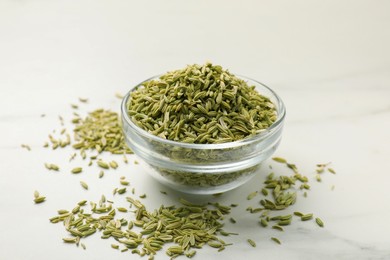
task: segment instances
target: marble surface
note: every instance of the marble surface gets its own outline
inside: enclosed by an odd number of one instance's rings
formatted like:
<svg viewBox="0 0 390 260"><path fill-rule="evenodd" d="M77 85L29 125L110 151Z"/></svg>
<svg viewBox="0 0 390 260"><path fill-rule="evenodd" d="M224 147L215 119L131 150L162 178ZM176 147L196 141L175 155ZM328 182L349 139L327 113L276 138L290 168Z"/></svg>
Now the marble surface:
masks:
<svg viewBox="0 0 390 260"><path fill-rule="evenodd" d="M70 103L76 103L78 97L89 97L89 103L80 107L80 114L102 107L119 111L119 100L113 95L117 92L124 93L133 85L151 76L192 63L202 63L207 60L223 65L232 72L256 79L270 86L283 98L287 108L287 117L282 142L276 154L293 162L311 179L312 189L306 199L301 196L291 210L313 212L324 220L326 228L319 228L313 222L303 223L297 221L284 232L261 228L258 224L258 215L246 213L245 207L258 205L258 198L246 201L247 194L260 188L268 169L260 173L249 183L218 198L191 198L241 204L231 212L238 224L227 223L225 228L241 235L225 238L234 245L219 253L208 248L199 251L195 259L237 259L243 256L247 259L390 259L390 181L389 166L390 144L390 1L286 1L193 1L114 1L1 0L0 5L0 184L0 260L47 259L139 259L134 255L117 252L110 248L110 243L95 236L85 240L87 251L62 243L61 238L67 235L61 226L50 224L48 220L60 208L69 208L82 199L98 201L102 193L110 197L112 189L118 185L119 176L126 175L137 194L148 193L144 203L150 208L176 203L181 195L163 187L146 174L141 165L135 165L131 156L129 166L121 164L117 171L108 171L103 179L98 178L98 170L94 165L75 177L68 172L73 167L87 164L79 159L69 163L70 149L52 151L41 147L50 132L61 129L58 116L63 116L69 129L71 114ZM325 174L321 183L314 181L315 164L330 161L338 174ZM34 189L47 196L47 201L39 206L32 202ZM61 165L60 173L48 172L43 166L44 161ZM267 160L278 173L285 174L287 170ZM83 190L78 183L82 179L90 185L89 191ZM258 247L252 248L246 242L247 237L256 241ZM271 235L283 241L280 246L270 240ZM116 196L117 205L125 205L124 198ZM32 151L20 148L21 143L30 144ZM168 191L168 197L158 193L163 189ZM155 259L167 259L162 252Z"/></svg>

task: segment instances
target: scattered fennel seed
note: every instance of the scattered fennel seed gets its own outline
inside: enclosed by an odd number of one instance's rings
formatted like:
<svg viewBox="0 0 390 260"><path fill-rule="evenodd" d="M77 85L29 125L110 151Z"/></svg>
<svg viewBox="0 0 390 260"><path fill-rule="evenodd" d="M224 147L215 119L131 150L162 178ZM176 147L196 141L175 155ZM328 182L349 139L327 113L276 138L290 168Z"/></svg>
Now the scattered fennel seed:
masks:
<svg viewBox="0 0 390 260"><path fill-rule="evenodd" d="M21 147L27 149L29 151L31 151L31 147L29 145L25 144L21 144Z"/></svg>
<svg viewBox="0 0 390 260"><path fill-rule="evenodd" d="M236 220L235 219L231 217L230 219L229 219L231 223L235 224L236 222Z"/></svg>
<svg viewBox="0 0 390 260"><path fill-rule="evenodd" d="M44 164L47 169L50 170L59 171L59 167L57 165L53 164L50 164L46 163Z"/></svg>
<svg viewBox="0 0 390 260"><path fill-rule="evenodd" d="M247 196L247 200L251 200L252 199L257 195L257 191L251 193Z"/></svg>
<svg viewBox="0 0 390 260"><path fill-rule="evenodd" d="M125 193L127 189L125 188L119 188L121 189L117 189L117 193L120 194L124 194Z"/></svg>
<svg viewBox="0 0 390 260"><path fill-rule="evenodd" d="M247 241L252 247L256 247L256 243L252 240L251 239L247 239Z"/></svg>
<svg viewBox="0 0 390 260"><path fill-rule="evenodd" d="M114 169L116 169L118 166L117 162L113 161L109 162L110 167Z"/></svg>
<svg viewBox="0 0 390 260"><path fill-rule="evenodd" d="M115 244L111 244L111 247L114 249L119 249L119 245Z"/></svg>
<svg viewBox="0 0 390 260"><path fill-rule="evenodd" d="M143 199L146 198L146 194L141 194L143 195L138 196Z"/></svg>
<svg viewBox="0 0 390 260"><path fill-rule="evenodd" d="M302 217L304 214L300 212L296 212L298 211L294 212L294 216L295 215L299 217Z"/></svg>
<svg viewBox="0 0 390 260"><path fill-rule="evenodd" d="M317 218L319 217L315 218L315 220L318 225L318 226L323 227L324 227L324 225L323 221L319 218Z"/></svg>
<svg viewBox="0 0 390 260"><path fill-rule="evenodd" d="M335 170L332 168L328 168L328 171L333 174L336 174Z"/></svg>
<svg viewBox="0 0 390 260"><path fill-rule="evenodd" d="M136 160L134 160L134 164L136 164L136 165L140 163Z"/></svg>
<svg viewBox="0 0 390 260"><path fill-rule="evenodd" d="M268 226L268 221L266 219L262 218L261 217L260 222L261 226L266 227Z"/></svg>
<svg viewBox="0 0 390 260"><path fill-rule="evenodd" d="M280 245L281 243L282 242L278 239L274 237L271 237L271 241L272 240L278 244Z"/></svg>
<svg viewBox="0 0 390 260"><path fill-rule="evenodd" d="M99 174L99 178L102 178L104 175L104 171L100 171Z"/></svg>
<svg viewBox="0 0 390 260"><path fill-rule="evenodd" d="M280 231L284 231L284 230L281 226L277 225L273 225L272 228L273 229L279 230Z"/></svg>
<svg viewBox="0 0 390 260"><path fill-rule="evenodd" d="M126 186L130 185L129 184L129 182L125 180L120 180L120 184Z"/></svg>
<svg viewBox="0 0 390 260"><path fill-rule="evenodd" d="M104 169L109 169L109 165L106 163L100 160L98 161L97 162L98 166Z"/></svg>
<svg viewBox="0 0 390 260"><path fill-rule="evenodd" d="M35 198L34 201L37 205L38 204L44 202L46 199L47 198L43 196L39 196Z"/></svg>
<svg viewBox="0 0 390 260"><path fill-rule="evenodd" d="M306 214L302 216L301 215L301 220L304 221L305 221L309 220L313 218L313 214L311 212L310 214Z"/></svg>
<svg viewBox="0 0 390 260"><path fill-rule="evenodd" d="M80 242L80 246L85 250L86 250L86 248L85 244L81 243Z"/></svg>
<svg viewBox="0 0 390 260"><path fill-rule="evenodd" d="M86 98L79 98L79 101L82 103L88 103L88 99Z"/></svg>
<svg viewBox="0 0 390 260"><path fill-rule="evenodd" d="M88 190L88 186L84 181L80 181L81 186L86 190Z"/></svg>
<svg viewBox="0 0 390 260"><path fill-rule="evenodd" d="M80 167L75 167L77 168L73 168L71 171L71 173L76 174L81 173L82 172L82 168Z"/></svg>
<svg viewBox="0 0 390 260"><path fill-rule="evenodd" d="M283 158L279 157L273 157L272 159L277 162L282 163L287 163L287 160Z"/></svg>
<svg viewBox="0 0 390 260"><path fill-rule="evenodd" d="M39 192L35 190L34 193L34 198L38 198L40 196Z"/></svg>

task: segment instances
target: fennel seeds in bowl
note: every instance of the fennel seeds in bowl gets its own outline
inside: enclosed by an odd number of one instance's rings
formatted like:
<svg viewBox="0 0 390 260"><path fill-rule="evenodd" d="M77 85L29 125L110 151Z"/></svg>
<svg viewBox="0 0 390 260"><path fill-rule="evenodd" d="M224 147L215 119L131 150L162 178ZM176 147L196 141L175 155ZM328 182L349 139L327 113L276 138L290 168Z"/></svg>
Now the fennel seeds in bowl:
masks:
<svg viewBox="0 0 390 260"><path fill-rule="evenodd" d="M133 151L152 166L149 172L156 178L171 187L189 193L212 193L225 191L238 186L248 180L256 171L262 162L270 156L279 144L285 111L284 106L280 99L272 90L260 83L244 77L239 78L218 66L207 63L203 65L190 65L183 69L169 72L159 77L153 78L140 84L127 94L122 103L122 119L126 141ZM267 97L262 95L258 92L266 93Z"/></svg>
<svg viewBox="0 0 390 260"><path fill-rule="evenodd" d="M187 143L206 144L232 142L256 135L271 125L277 118L275 106L267 97L263 96L255 90L254 86L250 86L244 81L218 66L213 66L210 62L203 65L190 65L183 69L166 73L157 80L150 80L131 93L128 105L128 113L132 121L140 127L152 134L168 140Z"/></svg>

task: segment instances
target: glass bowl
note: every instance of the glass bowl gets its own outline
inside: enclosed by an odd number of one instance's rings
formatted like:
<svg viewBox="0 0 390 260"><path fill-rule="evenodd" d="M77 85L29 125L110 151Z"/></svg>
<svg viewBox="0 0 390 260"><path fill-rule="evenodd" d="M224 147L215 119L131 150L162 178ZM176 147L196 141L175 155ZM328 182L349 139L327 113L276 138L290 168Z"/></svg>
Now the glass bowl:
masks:
<svg viewBox="0 0 390 260"><path fill-rule="evenodd" d="M147 172L160 182L176 190L187 193L196 194L213 194L227 191L237 187L247 182L259 171L262 162L270 157L277 148L281 140L282 129L286 112L284 104L278 95L271 89L261 83L246 77L238 76L247 82L249 86L254 86L260 94L269 98L275 105L277 113L277 119L271 126L255 136L237 141L217 144L194 144L177 142L161 138L145 131L132 122L127 112L127 107L130 94L145 82L160 78L156 76L142 82L129 91L122 100L121 111L122 127L126 142L136 155L146 162Z"/></svg>

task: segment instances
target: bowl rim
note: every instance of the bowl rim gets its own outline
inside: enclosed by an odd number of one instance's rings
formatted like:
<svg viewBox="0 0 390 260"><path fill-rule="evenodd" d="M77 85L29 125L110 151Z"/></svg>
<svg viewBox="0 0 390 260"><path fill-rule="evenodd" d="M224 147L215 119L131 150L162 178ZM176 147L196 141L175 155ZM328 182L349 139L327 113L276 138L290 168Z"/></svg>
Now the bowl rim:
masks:
<svg viewBox="0 0 390 260"><path fill-rule="evenodd" d="M158 78L164 74L160 74L149 78L141 82L130 89L123 98L121 104L121 116L124 121L138 134L142 136L163 144L181 147L183 148L198 149L209 150L220 149L233 148L251 144L268 135L280 126L283 122L285 118L286 114L286 109L284 104L282 100L276 92L269 87L262 83L258 81L248 77L236 74L236 76L243 80L247 81L249 80L258 84L267 89L273 96L276 100L279 108L277 120L269 127L262 132L251 137L231 142L222 143L218 144L205 144L187 143L175 141L164 139L158 136L152 134L141 128L134 123L130 118L127 112L127 103L131 93L146 82ZM122 128L124 127L122 122Z"/></svg>

